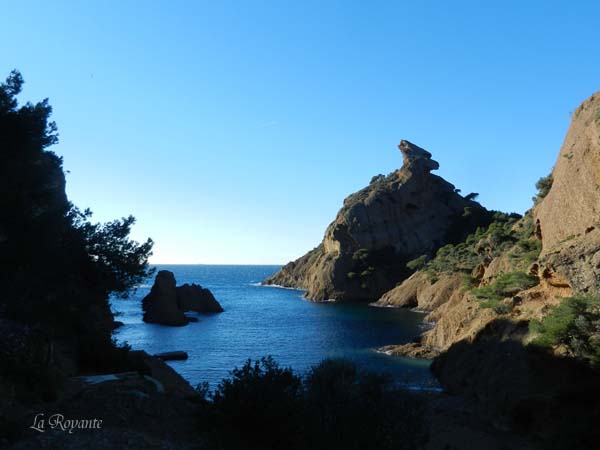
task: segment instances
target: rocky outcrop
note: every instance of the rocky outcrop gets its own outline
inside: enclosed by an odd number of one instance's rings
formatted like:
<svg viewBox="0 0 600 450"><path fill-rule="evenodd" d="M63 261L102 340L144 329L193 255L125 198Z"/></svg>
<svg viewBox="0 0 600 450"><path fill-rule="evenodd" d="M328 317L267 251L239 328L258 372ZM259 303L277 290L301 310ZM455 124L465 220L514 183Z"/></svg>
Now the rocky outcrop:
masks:
<svg viewBox="0 0 600 450"><path fill-rule="evenodd" d="M262 283L306 289L306 298L318 301L331 299L340 300L375 300L410 273L406 268L406 262L422 255L430 255L442 245L462 239L479 225L489 222L489 213L472 199L460 195L453 185L430 172L440 167L427 151L407 141L401 141L399 148L403 157L403 167L387 176L374 177L370 185L346 198L335 220L328 226L322 243L304 256L288 264Z"/></svg>
<svg viewBox="0 0 600 450"><path fill-rule="evenodd" d="M200 441L197 430L202 398L187 381L165 362L142 351L131 351L128 355L128 372L89 374L68 378L64 383L61 397L52 403L40 403L7 409L5 417L11 417L9 424L15 430L10 440L0 439L0 448L17 450L58 449L72 450L85 448L91 450L120 449L153 450L159 448L184 450L206 448L206 444ZM96 418L100 422L98 428L66 430L48 426L52 417L56 418L57 411L65 418ZM33 419L36 415L45 419L45 426L38 424L45 432L38 432L30 429ZM0 414L2 410L4 397L0 401Z"/></svg>
<svg viewBox="0 0 600 450"><path fill-rule="evenodd" d="M203 288L199 285L193 283L191 284L185 284L176 288L177 298L177 302L180 309L184 311L194 311L200 313L216 313L223 312L223 309L219 303L215 298L209 289Z"/></svg>
<svg viewBox="0 0 600 450"><path fill-rule="evenodd" d="M412 307L422 311L433 311L439 306L448 301L452 294L459 290L463 278L459 275L444 275L434 282L429 278L425 272L419 271L414 274L402 283L393 289L385 293L374 305L379 306Z"/></svg>
<svg viewBox="0 0 600 450"><path fill-rule="evenodd" d="M150 293L142 300L142 306L144 313L143 318L145 322L176 326L187 325L190 321L183 312L194 311L202 313L217 312L223 312L222 308L209 290L195 284L187 284L177 287L174 275L171 271L162 270L158 272Z"/></svg>
<svg viewBox="0 0 600 450"><path fill-rule="evenodd" d="M442 275L439 279L432 281L425 272L419 271L392 290L382 296L374 305L381 306L412 307L422 311L430 311L423 321L434 325L422 334L418 342L394 346L390 345L380 349L392 355L422 358L433 358L449 348L453 343L463 339L472 339L482 327L496 316L491 310L480 310L477 301L462 289L463 277L460 273Z"/></svg>
<svg viewBox="0 0 600 450"><path fill-rule="evenodd" d="M188 322L183 310L179 308L177 301L176 281L172 272L163 270L158 272L150 293L143 299L142 304L144 313L143 318L144 322L156 323L165 325L178 326L186 325Z"/></svg>

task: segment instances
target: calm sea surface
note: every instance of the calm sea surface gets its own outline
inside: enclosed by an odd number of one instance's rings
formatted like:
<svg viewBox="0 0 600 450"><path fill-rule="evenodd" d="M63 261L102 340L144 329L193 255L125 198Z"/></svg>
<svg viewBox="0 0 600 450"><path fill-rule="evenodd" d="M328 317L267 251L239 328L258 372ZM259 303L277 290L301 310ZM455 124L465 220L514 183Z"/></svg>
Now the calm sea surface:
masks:
<svg viewBox="0 0 600 450"><path fill-rule="evenodd" d="M408 342L420 333L422 314L406 310L330 303L312 303L301 298L302 292L297 290L259 286L259 282L277 271L281 266L164 265L157 266L157 270L167 269L174 273L178 284L197 283L210 289L226 311L215 315L197 315L201 321L182 327L171 327L144 323L142 319L141 300L149 292L153 280L147 280L129 300L112 299L112 308L125 325L114 332L118 342L127 342L135 349L143 349L150 353L178 350L189 352L189 360L168 363L194 385L204 381L209 382L211 389L235 367L240 366L248 359L271 355L281 364L303 372L326 357L345 357L354 360L363 368L392 374L399 382L416 387L434 385L428 362L389 356L375 352L374 348L384 345Z"/></svg>

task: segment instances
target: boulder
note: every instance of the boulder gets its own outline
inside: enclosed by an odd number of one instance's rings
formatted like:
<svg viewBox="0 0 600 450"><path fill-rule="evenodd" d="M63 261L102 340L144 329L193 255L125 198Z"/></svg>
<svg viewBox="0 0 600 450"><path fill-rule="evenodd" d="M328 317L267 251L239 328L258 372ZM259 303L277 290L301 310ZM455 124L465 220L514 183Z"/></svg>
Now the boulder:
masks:
<svg viewBox="0 0 600 450"><path fill-rule="evenodd" d="M175 326L180 326L188 324L188 320L183 312L178 305L176 283L174 275L171 271L161 270L156 276L155 281L150 293L142 300L142 307L144 312L143 319L146 322Z"/></svg>
<svg viewBox="0 0 600 450"><path fill-rule="evenodd" d="M194 311L200 313L216 313L223 312L223 309L219 303L215 298L209 289L203 288L199 285L193 283L188 285L187 283L176 288L177 294L177 300L179 308L184 311Z"/></svg>

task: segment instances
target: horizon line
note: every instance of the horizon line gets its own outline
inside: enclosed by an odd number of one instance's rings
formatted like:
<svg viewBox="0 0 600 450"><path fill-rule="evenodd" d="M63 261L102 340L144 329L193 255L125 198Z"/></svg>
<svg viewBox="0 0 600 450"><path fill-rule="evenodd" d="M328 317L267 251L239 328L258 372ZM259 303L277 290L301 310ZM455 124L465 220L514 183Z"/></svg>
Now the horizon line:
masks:
<svg viewBox="0 0 600 450"><path fill-rule="evenodd" d="M286 263L277 263L273 264L267 263L179 263L157 262L153 262L148 264L152 266L163 265L172 265L205 266L282 266Z"/></svg>

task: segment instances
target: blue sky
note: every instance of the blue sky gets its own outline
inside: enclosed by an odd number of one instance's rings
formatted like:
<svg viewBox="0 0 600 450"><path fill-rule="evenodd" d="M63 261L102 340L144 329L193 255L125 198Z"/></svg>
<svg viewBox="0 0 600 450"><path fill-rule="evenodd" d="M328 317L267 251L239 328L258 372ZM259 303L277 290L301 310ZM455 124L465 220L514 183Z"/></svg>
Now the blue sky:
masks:
<svg viewBox="0 0 600 450"><path fill-rule="evenodd" d="M156 240L153 263L285 263L317 245L345 196L367 184L373 174L388 173L402 165L397 143L403 138L429 150L441 164L438 173L464 192L480 192L479 200L489 208L523 213L530 205L536 179L550 172L569 124L570 113L582 101L600 88L600 61L598 57L600 1L483 2L373 1L188 2L177 1L29 2L2 2L0 69L3 78L13 67L21 71L26 81L22 100L50 99L60 131L60 144L53 149L64 157L69 197L80 207L90 207L99 221L131 214L138 218L133 236Z"/></svg>

